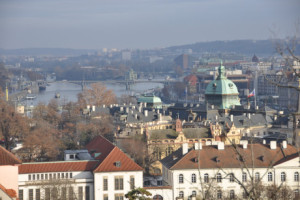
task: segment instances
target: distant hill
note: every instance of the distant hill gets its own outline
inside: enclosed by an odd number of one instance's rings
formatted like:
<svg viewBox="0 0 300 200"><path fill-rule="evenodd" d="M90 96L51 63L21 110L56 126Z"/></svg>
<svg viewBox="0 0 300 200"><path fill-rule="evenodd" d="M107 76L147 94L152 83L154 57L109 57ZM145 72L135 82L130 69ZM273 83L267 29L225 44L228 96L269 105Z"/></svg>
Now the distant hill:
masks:
<svg viewBox="0 0 300 200"><path fill-rule="evenodd" d="M233 52L246 55L253 55L254 53L258 55L266 55L264 56L276 54L276 50L275 49L276 44L277 43L272 40L234 40L232 41L219 41L205 42L201 42L193 44L189 44L185 45L168 47L167 49L171 50L172 51L183 49L192 49L194 53L195 52L202 53L207 52L212 53L216 53ZM298 45L296 54L300 54L300 45Z"/></svg>
<svg viewBox="0 0 300 200"><path fill-rule="evenodd" d="M59 48L25 48L23 49L0 49L0 55L8 55L27 56L71 56L77 56L90 53L95 53L96 50L84 49L79 49Z"/></svg>

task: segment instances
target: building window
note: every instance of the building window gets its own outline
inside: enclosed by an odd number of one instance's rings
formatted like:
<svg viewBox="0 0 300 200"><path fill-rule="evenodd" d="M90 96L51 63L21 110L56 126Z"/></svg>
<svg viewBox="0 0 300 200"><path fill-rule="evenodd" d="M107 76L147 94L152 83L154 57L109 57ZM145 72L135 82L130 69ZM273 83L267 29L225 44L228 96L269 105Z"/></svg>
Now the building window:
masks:
<svg viewBox="0 0 300 200"><path fill-rule="evenodd" d="M31 179L31 175L29 173L28 178L29 182Z"/></svg>
<svg viewBox="0 0 300 200"><path fill-rule="evenodd" d="M52 188L51 200L52 199L57 199L58 197L58 188Z"/></svg>
<svg viewBox="0 0 300 200"><path fill-rule="evenodd" d="M68 174L67 172L65 178L66 176L66 180L68 177Z"/></svg>
<svg viewBox="0 0 300 200"><path fill-rule="evenodd" d="M49 174L49 178L51 181L52 177L52 174Z"/></svg>
<svg viewBox="0 0 300 200"><path fill-rule="evenodd" d="M223 191L219 190L217 192L217 199L222 199L222 192Z"/></svg>
<svg viewBox="0 0 300 200"><path fill-rule="evenodd" d="M294 192L294 199L297 200L300 198L299 189L295 189Z"/></svg>
<svg viewBox="0 0 300 200"><path fill-rule="evenodd" d="M48 174L45 174L45 180L48 180Z"/></svg>
<svg viewBox="0 0 300 200"><path fill-rule="evenodd" d="M218 173L217 176L217 182L220 183L222 182L222 177L220 173Z"/></svg>
<svg viewBox="0 0 300 200"><path fill-rule="evenodd" d="M234 182L234 174L232 172L229 176L229 180L230 182Z"/></svg>
<svg viewBox="0 0 300 200"><path fill-rule="evenodd" d="M45 200L50 200L50 188L46 188L45 191Z"/></svg>
<svg viewBox="0 0 300 200"><path fill-rule="evenodd" d="M284 182L286 181L286 176L285 172L281 172L281 181Z"/></svg>
<svg viewBox="0 0 300 200"><path fill-rule="evenodd" d="M40 176L41 175L37 174L37 180L39 180Z"/></svg>
<svg viewBox="0 0 300 200"><path fill-rule="evenodd" d="M180 174L179 177L179 183L184 183L184 181L183 174Z"/></svg>
<svg viewBox="0 0 300 200"><path fill-rule="evenodd" d="M70 159L74 159L74 155L72 154L68 157L70 157Z"/></svg>
<svg viewBox="0 0 300 200"><path fill-rule="evenodd" d="M57 176L58 179L60 179L60 173L58 173Z"/></svg>
<svg viewBox="0 0 300 200"><path fill-rule="evenodd" d="M53 179L56 179L56 173L53 174Z"/></svg>
<svg viewBox="0 0 300 200"><path fill-rule="evenodd" d="M64 173L61 174L62 179L64 179Z"/></svg>
<svg viewBox="0 0 300 200"><path fill-rule="evenodd" d="M123 190L123 177L122 176L119 176L115 177L115 190Z"/></svg>
<svg viewBox="0 0 300 200"><path fill-rule="evenodd" d="M184 192L182 191L179 192L179 197L183 198L184 196Z"/></svg>
<svg viewBox="0 0 300 200"><path fill-rule="evenodd" d="M103 177L103 190L106 191L108 190L108 181L107 177Z"/></svg>
<svg viewBox="0 0 300 200"><path fill-rule="evenodd" d="M73 178L73 174L71 172L70 174L70 178Z"/></svg>
<svg viewBox="0 0 300 200"><path fill-rule="evenodd" d="M260 174L261 173L257 172L255 174L255 181L258 182L259 182L260 178Z"/></svg>
<svg viewBox="0 0 300 200"><path fill-rule="evenodd" d="M36 195L35 199L38 200L40 200L40 195L41 197L40 193L40 189L36 189L36 194L34 195Z"/></svg>
<svg viewBox="0 0 300 200"><path fill-rule="evenodd" d="M197 193L195 190L193 191L192 192L192 196L195 197L196 197Z"/></svg>
<svg viewBox="0 0 300 200"><path fill-rule="evenodd" d="M123 194L115 194L115 200L124 200Z"/></svg>
<svg viewBox="0 0 300 200"><path fill-rule="evenodd" d="M85 186L85 198L86 200L90 200L90 190L89 186Z"/></svg>
<svg viewBox="0 0 300 200"><path fill-rule="evenodd" d="M130 188L132 191L135 187L135 180L134 176L130 176Z"/></svg>
<svg viewBox="0 0 300 200"><path fill-rule="evenodd" d="M19 191L19 200L23 200L23 190L21 188Z"/></svg>
<svg viewBox="0 0 300 200"><path fill-rule="evenodd" d="M206 172L206 174L204 174L204 182L207 183L209 182L209 176Z"/></svg>
<svg viewBox="0 0 300 200"><path fill-rule="evenodd" d="M296 172L294 174L294 181L299 182L299 174L300 173Z"/></svg>
<svg viewBox="0 0 300 200"><path fill-rule="evenodd" d="M229 195L230 199L234 199L235 198L235 194L234 190L230 190L230 194Z"/></svg>
<svg viewBox="0 0 300 200"><path fill-rule="evenodd" d="M44 174L41 174L41 180L45 179L44 178Z"/></svg>
<svg viewBox="0 0 300 200"><path fill-rule="evenodd" d="M103 195L103 200L108 200L108 195L106 194Z"/></svg>
<svg viewBox="0 0 300 200"><path fill-rule="evenodd" d="M191 179L192 183L196 183L196 174L192 174L192 175Z"/></svg>
<svg viewBox="0 0 300 200"><path fill-rule="evenodd" d="M173 148L172 147L168 147L166 150L166 156L170 155L173 151Z"/></svg>
<svg viewBox="0 0 300 200"><path fill-rule="evenodd" d="M83 200L83 187L81 186L79 187L78 188L78 200Z"/></svg>
<svg viewBox="0 0 300 200"><path fill-rule="evenodd" d="M247 182L247 174L248 173L244 172L242 174L242 180L243 182Z"/></svg>
<svg viewBox="0 0 300 200"><path fill-rule="evenodd" d="M273 180L273 176L272 172L268 172L268 182L272 182Z"/></svg>
<svg viewBox="0 0 300 200"><path fill-rule="evenodd" d="M33 180L35 180L35 174L33 174L32 177Z"/></svg>
<svg viewBox="0 0 300 200"><path fill-rule="evenodd" d="M66 187L63 187L61 193L61 198L64 200L66 199L66 195L67 191L66 192Z"/></svg>
<svg viewBox="0 0 300 200"><path fill-rule="evenodd" d="M73 187L69 187L68 199L71 200L75 199L74 198L74 196Z"/></svg>
<svg viewBox="0 0 300 200"><path fill-rule="evenodd" d="M29 200L33 200L33 189L29 189Z"/></svg>

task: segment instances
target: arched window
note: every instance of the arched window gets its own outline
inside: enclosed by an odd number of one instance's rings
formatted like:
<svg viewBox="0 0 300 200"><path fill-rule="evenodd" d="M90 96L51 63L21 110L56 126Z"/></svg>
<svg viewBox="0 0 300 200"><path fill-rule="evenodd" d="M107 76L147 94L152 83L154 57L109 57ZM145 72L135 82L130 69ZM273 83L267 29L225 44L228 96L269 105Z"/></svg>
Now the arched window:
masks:
<svg viewBox="0 0 300 200"><path fill-rule="evenodd" d="M273 176L272 172L268 172L268 182L272 182L273 180Z"/></svg>
<svg viewBox="0 0 300 200"><path fill-rule="evenodd" d="M162 159L161 158L161 152L160 148L156 147L154 150L155 158L158 160Z"/></svg>
<svg viewBox="0 0 300 200"><path fill-rule="evenodd" d="M229 180L230 182L234 182L234 174L232 172L229 176Z"/></svg>
<svg viewBox="0 0 300 200"><path fill-rule="evenodd" d="M235 194L234 190L230 190L230 194L229 195L230 199L234 199L235 198Z"/></svg>
<svg viewBox="0 0 300 200"><path fill-rule="evenodd" d="M299 189L295 189L294 192L294 199L299 199L300 195L299 193Z"/></svg>
<svg viewBox="0 0 300 200"><path fill-rule="evenodd" d="M281 181L284 182L286 181L286 173L285 172L281 172Z"/></svg>
<svg viewBox="0 0 300 200"><path fill-rule="evenodd" d="M217 192L217 199L222 199L222 192L223 191L219 190Z"/></svg>
<svg viewBox="0 0 300 200"><path fill-rule="evenodd" d="M296 172L294 174L294 181L299 182L299 174L300 173Z"/></svg>
<svg viewBox="0 0 300 200"><path fill-rule="evenodd" d="M247 182L247 174L248 173L244 172L242 174L242 180L243 182Z"/></svg>
<svg viewBox="0 0 300 200"><path fill-rule="evenodd" d="M255 181L258 182L259 182L260 178L260 174L261 173L257 172L255 174Z"/></svg>
<svg viewBox="0 0 300 200"><path fill-rule="evenodd" d="M182 191L179 192L179 197L183 198L184 196L184 192Z"/></svg>
<svg viewBox="0 0 300 200"><path fill-rule="evenodd" d="M192 196L195 197L196 197L197 193L195 190L193 191L192 192Z"/></svg>
<svg viewBox="0 0 300 200"><path fill-rule="evenodd" d="M196 174L192 174L192 175L191 179L192 183L196 183Z"/></svg>
<svg viewBox="0 0 300 200"><path fill-rule="evenodd" d="M209 176L206 172L206 174L204 174L204 182L207 183L209 182Z"/></svg>
<svg viewBox="0 0 300 200"><path fill-rule="evenodd" d="M222 182L222 177L220 173L218 173L217 176L217 181L218 183Z"/></svg>
<svg viewBox="0 0 300 200"><path fill-rule="evenodd" d="M183 174L180 174L179 177L179 183L184 183L184 179Z"/></svg>
<svg viewBox="0 0 300 200"><path fill-rule="evenodd" d="M153 198L153 200L163 200L163 197L160 195L155 195Z"/></svg>

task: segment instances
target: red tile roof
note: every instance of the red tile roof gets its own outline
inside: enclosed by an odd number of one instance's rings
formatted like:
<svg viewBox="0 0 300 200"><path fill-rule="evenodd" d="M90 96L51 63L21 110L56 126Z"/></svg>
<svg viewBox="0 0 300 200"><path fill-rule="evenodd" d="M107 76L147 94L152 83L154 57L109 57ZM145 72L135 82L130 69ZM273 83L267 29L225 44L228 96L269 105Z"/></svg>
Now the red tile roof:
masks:
<svg viewBox="0 0 300 200"><path fill-rule="evenodd" d="M30 163L25 163L19 166L19 174L35 173L54 172L59 172L78 171L92 171L98 165L99 161L60 161L58 162L50 162Z"/></svg>
<svg viewBox="0 0 300 200"><path fill-rule="evenodd" d="M86 147L91 155L95 157L95 159L99 160L103 160L114 148L115 146L109 141L103 137L101 136L96 136L90 143L86 145ZM101 153L100 154L100 155L97 154Z"/></svg>
<svg viewBox="0 0 300 200"><path fill-rule="evenodd" d="M115 147L109 154L94 171L95 172L106 172L125 171L141 171L144 169L141 167L136 163L132 160L123 152L117 147ZM120 162L120 166L118 167L116 164L116 162Z"/></svg>
<svg viewBox="0 0 300 200"><path fill-rule="evenodd" d="M17 194L15 190L11 189L7 189L2 185L0 183L0 189L10 197L12 198L16 198L17 196Z"/></svg>
<svg viewBox="0 0 300 200"><path fill-rule="evenodd" d="M254 166L258 168L263 167L275 166L276 165L289 160L298 156L297 149L290 145L288 145L286 149L282 149L278 146L276 150L269 149L269 145L258 144L254 144L251 151L251 145L248 145L248 149L244 149L240 146L236 147L241 156L242 154L242 159L239 155L233 146L225 146L225 150L219 150L214 146L205 146L200 150L191 150L186 154L182 156L182 150L181 148L169 156L165 158L161 161L163 165L171 169L177 170L184 169L196 169L200 166L201 169L218 168L240 168L242 163L245 163L248 167L252 166L252 154L254 159ZM199 166L197 161L198 157L200 161ZM253 154L251 153L253 149ZM244 160L244 162L240 160Z"/></svg>
<svg viewBox="0 0 300 200"><path fill-rule="evenodd" d="M21 164L22 162L22 161L18 159L15 155L8 151L4 148L1 145L0 148L0 165L12 165Z"/></svg>

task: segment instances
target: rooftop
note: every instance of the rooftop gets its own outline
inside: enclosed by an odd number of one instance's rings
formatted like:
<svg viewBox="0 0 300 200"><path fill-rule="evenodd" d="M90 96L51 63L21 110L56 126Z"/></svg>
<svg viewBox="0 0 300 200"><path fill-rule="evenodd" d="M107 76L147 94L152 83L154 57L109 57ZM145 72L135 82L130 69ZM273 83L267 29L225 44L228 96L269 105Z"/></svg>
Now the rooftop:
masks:
<svg viewBox="0 0 300 200"><path fill-rule="evenodd" d="M22 163L22 161L20 160L13 154L1 146L0 147L0 166L3 165L17 165Z"/></svg>

